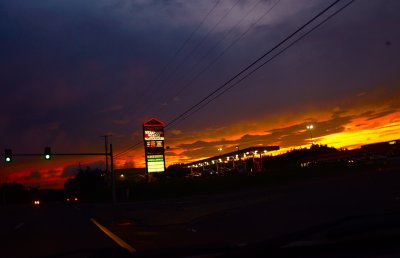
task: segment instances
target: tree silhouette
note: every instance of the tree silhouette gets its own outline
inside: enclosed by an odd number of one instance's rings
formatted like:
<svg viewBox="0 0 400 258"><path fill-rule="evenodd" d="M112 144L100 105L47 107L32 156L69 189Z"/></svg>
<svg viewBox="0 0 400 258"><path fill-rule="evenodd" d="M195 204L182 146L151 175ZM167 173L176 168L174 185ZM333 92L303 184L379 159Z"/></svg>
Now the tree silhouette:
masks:
<svg viewBox="0 0 400 258"><path fill-rule="evenodd" d="M105 173L99 169L91 169L89 166L85 169L80 169L77 175L72 179L68 179L64 184L64 188L67 195L75 195L79 196L82 200L100 200L106 198L108 194L108 189L105 177Z"/></svg>

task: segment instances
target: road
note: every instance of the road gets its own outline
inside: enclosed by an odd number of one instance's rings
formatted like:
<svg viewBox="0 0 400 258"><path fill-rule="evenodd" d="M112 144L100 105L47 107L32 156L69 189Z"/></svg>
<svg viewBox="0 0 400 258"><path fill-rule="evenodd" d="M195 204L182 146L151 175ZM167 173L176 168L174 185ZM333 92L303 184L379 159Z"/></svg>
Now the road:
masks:
<svg viewBox="0 0 400 258"><path fill-rule="evenodd" d="M121 247L121 243L117 243L96 226L92 219L126 243L135 255L147 254L147 257L155 257L160 254L190 254L233 247L238 248L282 238L318 226L358 216L400 213L400 173L393 171L389 172L374 171L369 172L317 178L262 188L215 195L208 195L176 199L114 204L80 204L76 206L67 206L63 204L44 204L39 207L27 207L21 206L3 207L0 216L2 257L45 257L53 255L57 257L84 257L88 252L94 257L121 257L127 256L129 248Z"/></svg>
<svg viewBox="0 0 400 258"><path fill-rule="evenodd" d="M202 196L153 202L146 202L134 204L121 204L113 209L114 213L107 213L107 207L96 207L98 214L98 219L108 226L121 237L134 245L138 252L150 252L154 256L159 253L164 254L173 251L186 249L194 252L206 249L213 249L217 250L221 247L241 247L261 242L268 242L275 239L279 239L312 228L357 216L370 216L400 212L400 173L394 171L390 172L370 171L371 172L343 174L336 176L316 178L260 189L241 191L213 196Z"/></svg>
<svg viewBox="0 0 400 258"><path fill-rule="evenodd" d="M49 204L43 204L38 207L23 205L1 207L0 222L1 231L0 236L0 257L84 257L88 254L98 257L112 257L113 253L118 255L115 257L123 257L125 251L118 246L113 240L100 231L78 207L72 207L59 203L53 203Z"/></svg>

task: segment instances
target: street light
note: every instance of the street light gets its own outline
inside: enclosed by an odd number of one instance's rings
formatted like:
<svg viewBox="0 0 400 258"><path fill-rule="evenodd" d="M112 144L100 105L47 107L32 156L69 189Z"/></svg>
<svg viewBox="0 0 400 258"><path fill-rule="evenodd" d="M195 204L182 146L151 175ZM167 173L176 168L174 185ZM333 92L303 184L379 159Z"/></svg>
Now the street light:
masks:
<svg viewBox="0 0 400 258"><path fill-rule="evenodd" d="M237 153L236 156L240 161L239 150L239 145L237 145L235 147Z"/></svg>
<svg viewBox="0 0 400 258"><path fill-rule="evenodd" d="M307 129L309 130L310 134L310 139L312 145L313 143L312 130L314 127L312 124L311 125L307 125Z"/></svg>

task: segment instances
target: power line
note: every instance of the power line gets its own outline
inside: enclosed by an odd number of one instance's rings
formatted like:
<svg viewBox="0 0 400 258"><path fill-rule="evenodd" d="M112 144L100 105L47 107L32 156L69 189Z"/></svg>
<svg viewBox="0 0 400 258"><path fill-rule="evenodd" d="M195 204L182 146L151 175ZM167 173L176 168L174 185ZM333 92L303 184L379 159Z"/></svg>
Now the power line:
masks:
<svg viewBox="0 0 400 258"><path fill-rule="evenodd" d="M268 10L257 19L255 23L251 24L240 36L233 41L225 48L223 50L219 55L210 62L201 70L187 83L182 87L179 88L178 91L177 95L179 96L183 91L189 87L203 74L209 69L227 52L237 43L254 27L271 12L274 8L280 1L281 0L277 0ZM235 27L239 25L244 19L244 18L248 16L259 3L263 1L264 0L260 0L257 4L253 6L249 12L233 27L232 28L227 35L231 33ZM218 45L221 41L216 44Z"/></svg>
<svg viewBox="0 0 400 258"><path fill-rule="evenodd" d="M143 140L137 142L131 146L127 148L126 149L126 150L120 152L114 155L114 158L117 158L127 153L133 149L134 149L138 146L142 144L143 144Z"/></svg>
<svg viewBox="0 0 400 258"><path fill-rule="evenodd" d="M175 123L190 116L190 111L196 112L205 107L209 103L245 79L282 53L299 41L308 35L324 23L336 15L351 4L355 0L352 0L344 6L339 9L325 19L310 30L301 36L279 52L248 73L238 81L232 85L227 88L225 87L230 83L239 77L263 59L268 55L277 49L301 31L310 24L320 17L334 6L342 0L337 0L330 5L308 21L297 29L292 33L276 45L239 72L226 82L218 87L213 91L194 105L167 123L165 127L166 128L172 127ZM137 146L142 143L142 141L133 145L123 152L117 154L118 156L122 155L126 153ZM211 101L205 102L212 97ZM225 89L221 92L219 92L223 89L224 87ZM214 96L218 92L218 94Z"/></svg>
<svg viewBox="0 0 400 258"><path fill-rule="evenodd" d="M184 116L183 120L187 118L195 113L199 111L219 97L231 89L239 84L261 68L268 63L274 59L298 42L310 34L319 27L325 23L346 8L351 4L355 1L354 0L350 0L346 5L337 10L326 18L311 29L284 48L257 67L251 71L239 80L225 89L196 109L185 117ZM170 128L176 126L179 122L172 125L171 124Z"/></svg>
<svg viewBox="0 0 400 258"><path fill-rule="evenodd" d="M138 95L142 96L140 104L137 106L142 106L143 102L146 98L142 97L145 95L149 93L148 92L154 85L162 76L170 66L173 62L175 58L179 55L188 43L203 25L210 15L215 9L219 4L221 0L218 0L214 5L207 13L196 27L177 50L163 68L154 79L150 82L149 87L146 88L145 91ZM126 150L121 152L121 153L125 153L130 150L131 146ZM141 142L137 143L136 143L132 146L138 146ZM153 94L154 90L155 89L150 93ZM114 155L117 156L118 154ZM146 91L147 88L147 93Z"/></svg>
<svg viewBox="0 0 400 258"><path fill-rule="evenodd" d="M263 59L297 34L302 30L321 16L329 10L334 6L342 0L337 0L326 8L297 29L265 53L250 64L217 88L210 93L205 97L182 113L173 119L164 126L167 128L174 123L199 106L210 98L219 91L226 87L230 83L246 72Z"/></svg>
<svg viewBox="0 0 400 258"><path fill-rule="evenodd" d="M192 39L195 34L203 25L210 15L216 8L219 4L221 0L218 0L214 5L203 18L202 20L192 32L190 35L184 42L181 46L175 53L173 57L167 63L162 70L155 79L153 79L148 88L145 88L149 90L139 95L143 96L146 95L150 90L150 96L154 95L154 91L157 89L154 87L157 81L159 81L166 70L170 67L173 62L173 61L180 53L185 47L190 40ZM181 62L176 66L175 66L174 70L167 75L166 79L164 79L164 82L169 80L170 79L172 75L170 74L175 74L175 73L182 64L182 62ZM138 105L142 106L143 101L147 98L141 98L142 102Z"/></svg>
<svg viewBox="0 0 400 258"><path fill-rule="evenodd" d="M203 19L202 21L192 33L182 46L176 53L174 57L178 54L197 31L202 25L208 17L214 10L216 8L220 1L218 1L210 10L207 14ZM201 42L205 41L204 40L222 21L233 9L241 0L239 0L235 2L235 3L221 18L207 34L206 36ZM217 43L217 45L223 40L232 32L234 28L240 24L254 9L254 8L258 6L258 4L262 2L264 0L260 0L255 4L245 16L243 16L241 20L226 34L224 38ZM140 141L136 143L129 147L125 150L115 155L115 157L118 157L124 154L129 152L131 149L135 148L144 142ZM240 39L236 39L234 43L229 46L228 48L230 48L242 38L250 29L250 28L254 26L254 24L253 24L238 38ZM263 15L258 18L255 24L256 24L267 14L271 11L271 9L281 0L278 0L273 6L270 10L269 10ZM192 79L194 80L203 73L206 71L204 69L196 78ZM217 57L218 60L224 53ZM224 51L225 53L228 49L226 47ZM196 47L196 49L199 45L199 43ZM212 61L216 63L216 60ZM181 90L180 90L178 94L180 94ZM192 53L194 52L193 50Z"/></svg>
<svg viewBox="0 0 400 258"><path fill-rule="evenodd" d="M231 12L237 5L241 0L237 0L226 13L222 16L220 18L214 25L198 43L191 51L188 55L185 56L185 57L175 69L174 68L173 74L175 74L183 64L187 62L187 61L200 47L203 43L211 34L221 23ZM157 99L156 102L160 102L160 101L162 97L161 95L160 98ZM173 76L171 76L167 79L169 79Z"/></svg>

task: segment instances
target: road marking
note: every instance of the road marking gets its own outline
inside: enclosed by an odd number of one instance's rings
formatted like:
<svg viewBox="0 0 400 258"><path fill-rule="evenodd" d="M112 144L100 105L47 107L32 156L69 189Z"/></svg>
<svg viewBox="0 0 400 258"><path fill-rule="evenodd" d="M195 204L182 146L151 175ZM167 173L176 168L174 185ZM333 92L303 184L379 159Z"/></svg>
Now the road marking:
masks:
<svg viewBox="0 0 400 258"><path fill-rule="evenodd" d="M136 249L134 248L119 237L110 231L110 230L103 226L95 220L92 217L90 220L104 233L120 246L128 251L132 254L136 252Z"/></svg>
<svg viewBox="0 0 400 258"><path fill-rule="evenodd" d="M17 230L21 228L24 224L24 222L23 222L19 224L14 227L14 230Z"/></svg>

